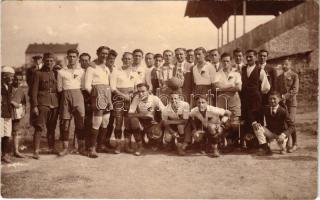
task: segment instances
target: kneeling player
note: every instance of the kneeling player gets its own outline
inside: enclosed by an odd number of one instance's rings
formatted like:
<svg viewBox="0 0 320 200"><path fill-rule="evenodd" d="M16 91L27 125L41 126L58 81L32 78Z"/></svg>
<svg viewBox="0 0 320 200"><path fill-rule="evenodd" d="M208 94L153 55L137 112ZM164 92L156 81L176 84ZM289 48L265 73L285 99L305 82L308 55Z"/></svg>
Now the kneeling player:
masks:
<svg viewBox="0 0 320 200"><path fill-rule="evenodd" d="M156 96L149 94L149 85L143 83L137 84L137 91L138 95L135 96L130 106L128 115L130 119L130 129L132 130L135 140L137 144L137 147L134 154L138 156L142 154L142 133L141 126L147 134L150 143L154 142L155 139L159 140L162 136L160 127L158 123L154 119L155 110L159 109L162 111L164 108L164 106L159 98Z"/></svg>
<svg viewBox="0 0 320 200"><path fill-rule="evenodd" d="M207 98L204 94L197 97L197 107L193 108L190 113L190 120L192 130L191 134L186 135L185 141L179 148L179 154L182 155L184 154L184 151L190 141L191 143L192 138L201 140L203 145L206 149L211 148L214 150L211 154L212 157L219 157L218 144L220 137L224 134L223 127L223 123L227 121L231 114L230 111L208 105Z"/></svg>
<svg viewBox="0 0 320 200"><path fill-rule="evenodd" d="M168 144L171 148L175 148L175 140L177 137L177 142L181 144L184 140L184 137L186 129L186 125L189 117L190 107L189 109L189 104L186 102L181 100L179 91L173 91L170 95L170 103L166 106L162 112L162 123L164 130L164 142Z"/></svg>
<svg viewBox="0 0 320 200"><path fill-rule="evenodd" d="M268 99L270 106L265 107L264 113L266 121L266 127L262 127L259 123L255 122L252 124L254 131L259 143L260 147L258 155L271 155L272 153L266 139L268 138L270 140L276 139L278 144L280 148L280 153L285 155L286 151L286 145L289 135L295 131L295 126L288 113L283 107L279 106L280 96L279 92L271 92Z"/></svg>

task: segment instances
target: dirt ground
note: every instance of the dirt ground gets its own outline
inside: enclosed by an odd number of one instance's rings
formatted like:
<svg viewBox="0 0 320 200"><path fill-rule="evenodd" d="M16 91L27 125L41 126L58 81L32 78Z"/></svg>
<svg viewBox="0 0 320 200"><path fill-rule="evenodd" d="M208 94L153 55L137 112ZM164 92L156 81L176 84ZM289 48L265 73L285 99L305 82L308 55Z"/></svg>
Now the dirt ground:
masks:
<svg viewBox="0 0 320 200"><path fill-rule="evenodd" d="M276 144L272 144L274 155L270 157L258 157L253 154L235 153L223 155L219 158L210 158L204 155L197 154L184 157L180 157L173 154L147 152L144 156L138 157L124 153L119 155L109 154L99 154L99 159L92 159L77 155L71 155L61 158L51 155L42 155L40 161L29 158L23 159L14 159L15 163L1 166L1 193L3 198L169 198L192 199L196 198L217 199L231 199L235 198L250 199L314 199L317 195L317 111L309 112L299 112L297 118L297 125L299 144L299 150L291 154L280 155ZM30 141L25 141L27 155L31 155ZM46 145L45 138L43 138L42 146ZM26 132L30 135L28 128L26 125Z"/></svg>

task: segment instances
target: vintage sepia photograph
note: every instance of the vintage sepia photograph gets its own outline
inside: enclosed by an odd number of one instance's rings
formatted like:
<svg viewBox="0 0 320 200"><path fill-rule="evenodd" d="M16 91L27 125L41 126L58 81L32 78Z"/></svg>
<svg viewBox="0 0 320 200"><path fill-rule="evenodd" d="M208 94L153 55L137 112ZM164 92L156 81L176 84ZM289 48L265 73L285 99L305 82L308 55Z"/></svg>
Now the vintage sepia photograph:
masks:
<svg viewBox="0 0 320 200"><path fill-rule="evenodd" d="M318 195L318 92L319 40L319 0L212 0L148 1L76 1L13 1L1 1L1 114L0 123L1 145L1 198L125 199L315 199Z"/></svg>

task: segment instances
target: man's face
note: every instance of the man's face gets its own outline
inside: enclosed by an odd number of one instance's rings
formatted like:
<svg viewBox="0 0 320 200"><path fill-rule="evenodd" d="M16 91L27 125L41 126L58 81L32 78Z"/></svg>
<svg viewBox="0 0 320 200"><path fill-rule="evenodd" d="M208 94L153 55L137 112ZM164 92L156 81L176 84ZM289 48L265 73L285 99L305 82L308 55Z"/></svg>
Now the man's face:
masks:
<svg viewBox="0 0 320 200"><path fill-rule="evenodd" d="M242 63L243 59L243 55L242 52L235 52L234 57L236 65L237 64L238 64Z"/></svg>
<svg viewBox="0 0 320 200"><path fill-rule="evenodd" d="M55 65L55 61L54 58L48 57L49 58L45 58L44 61L44 65L50 68L51 68Z"/></svg>
<svg viewBox="0 0 320 200"><path fill-rule="evenodd" d="M145 62L147 66L148 67L149 67L153 66L155 62L153 56L155 55L151 54L147 54L145 58Z"/></svg>
<svg viewBox="0 0 320 200"><path fill-rule="evenodd" d="M187 52L186 60L190 63L194 63L195 58L194 57L194 51L191 51Z"/></svg>
<svg viewBox="0 0 320 200"><path fill-rule="evenodd" d="M227 57L223 57L221 61L222 61L222 63L223 69L227 70L231 68L231 60L230 56L225 56Z"/></svg>
<svg viewBox="0 0 320 200"><path fill-rule="evenodd" d="M168 51L166 51L165 53L164 51L163 58L165 62L165 64L171 64L172 62L173 55L172 52Z"/></svg>
<svg viewBox="0 0 320 200"><path fill-rule="evenodd" d="M180 49L176 51L176 55L175 55L177 59L178 62L181 63L184 61L186 56L185 57L185 52L182 50Z"/></svg>
<svg viewBox="0 0 320 200"><path fill-rule="evenodd" d="M125 54L122 59L123 65L126 67L131 67L133 63L133 56L130 54Z"/></svg>
<svg viewBox="0 0 320 200"><path fill-rule="evenodd" d="M13 83L14 78L14 74L12 73L3 72L1 73L2 77L2 81L8 85L12 85Z"/></svg>
<svg viewBox="0 0 320 200"><path fill-rule="evenodd" d="M85 55L83 56L81 56L79 60L80 64L83 69L87 69L88 65L89 67L90 61L90 57Z"/></svg>
<svg viewBox="0 0 320 200"><path fill-rule="evenodd" d="M179 103L181 100L178 94L171 94L170 97L171 104L176 107L177 107Z"/></svg>
<svg viewBox="0 0 320 200"><path fill-rule="evenodd" d="M36 65L40 65L42 63L42 59L36 59L35 62Z"/></svg>
<svg viewBox="0 0 320 200"><path fill-rule="evenodd" d="M203 111L202 112L206 110L207 108L207 101L205 99L201 98L199 98L197 102L197 104L199 111Z"/></svg>
<svg viewBox="0 0 320 200"><path fill-rule="evenodd" d="M140 65L141 62L143 58L143 54L140 52L135 52L133 55L133 63L136 65Z"/></svg>
<svg viewBox="0 0 320 200"><path fill-rule="evenodd" d="M195 58L197 63L201 63L205 62L205 56L202 50L199 50L195 51Z"/></svg>
<svg viewBox="0 0 320 200"><path fill-rule="evenodd" d="M161 57L157 57L156 59L155 57L155 65L156 67L160 67L162 65L163 59Z"/></svg>
<svg viewBox="0 0 320 200"><path fill-rule="evenodd" d="M275 107L279 104L280 98L276 95L270 95L268 101L269 99L269 104L271 107Z"/></svg>
<svg viewBox="0 0 320 200"><path fill-rule="evenodd" d="M141 100L146 100L148 98L149 94L149 93L146 87L144 86L140 87L137 88L139 96Z"/></svg>
<svg viewBox="0 0 320 200"><path fill-rule="evenodd" d="M254 52L248 52L246 55L247 64L250 66L254 65L256 61L256 55L255 57Z"/></svg>
<svg viewBox="0 0 320 200"><path fill-rule="evenodd" d="M291 62L287 60L285 60L283 64L283 71L287 72L287 71L291 69Z"/></svg>
<svg viewBox="0 0 320 200"><path fill-rule="evenodd" d="M98 60L103 63L105 63L109 53L109 50L107 49L102 49L97 56L98 56Z"/></svg>
<svg viewBox="0 0 320 200"><path fill-rule="evenodd" d="M259 55L259 61L261 64L266 63L268 57L268 53L266 52L260 52Z"/></svg>
<svg viewBox="0 0 320 200"><path fill-rule="evenodd" d="M71 65L76 65L78 59L78 55L75 53L69 53L67 56L68 64Z"/></svg>
<svg viewBox="0 0 320 200"><path fill-rule="evenodd" d="M109 54L107 59L106 64L107 66L112 67L113 66L115 62L116 56Z"/></svg>
<svg viewBox="0 0 320 200"><path fill-rule="evenodd" d="M219 51L211 51L209 55L209 57L212 63L218 63L220 58L220 56L218 52Z"/></svg>

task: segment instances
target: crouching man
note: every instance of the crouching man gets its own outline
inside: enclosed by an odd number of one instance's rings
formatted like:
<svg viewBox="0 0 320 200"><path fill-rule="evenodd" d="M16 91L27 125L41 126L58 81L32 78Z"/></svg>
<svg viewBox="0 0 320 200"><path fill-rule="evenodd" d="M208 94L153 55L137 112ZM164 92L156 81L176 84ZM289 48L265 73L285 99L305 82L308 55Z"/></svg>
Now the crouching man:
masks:
<svg viewBox="0 0 320 200"><path fill-rule="evenodd" d="M224 123L226 123L231 114L230 111L208 105L207 99L206 95L200 95L197 99L197 107L193 108L190 113L189 118L190 125L192 130L191 134L187 134L183 144L178 146L178 151L180 155L185 155L184 150L191 141L193 137L194 141L198 140L202 140L201 142L202 146L202 150L206 150L208 153L210 148L212 148L213 152L210 152L210 156L215 157L219 157L218 144L220 138L224 133Z"/></svg>
<svg viewBox="0 0 320 200"><path fill-rule="evenodd" d="M286 151L286 145L289 135L295 131L295 126L288 113L283 107L279 106L279 102L281 98L278 92L272 91L274 92L270 92L268 99L270 105L265 108L264 113L266 121L266 127L261 126L258 122L253 122L252 125L260 146L258 153L258 155L272 155L272 151L268 145L267 140L271 141L275 138L280 148L280 153L285 155Z"/></svg>
<svg viewBox="0 0 320 200"><path fill-rule="evenodd" d="M177 143L183 143L186 130L186 125L189 117L190 107L188 103L184 101L181 100L180 95L181 97L180 91L172 91L170 94L170 103L166 106L162 112L162 125L164 129L164 141L168 146L171 149L175 148L175 141L177 138Z"/></svg>
<svg viewBox="0 0 320 200"><path fill-rule="evenodd" d="M159 98L156 96L149 94L149 85L143 83L137 84L137 91L138 95L136 95L133 99L129 109L128 116L130 119L130 128L133 133L135 140L137 144L137 148L135 150L134 154L138 156L141 155L143 149L142 144L142 133L141 126L147 134L150 143L154 143L156 138L158 140L162 138L160 125L154 119L155 111L158 109L162 111L164 108L164 106Z"/></svg>

